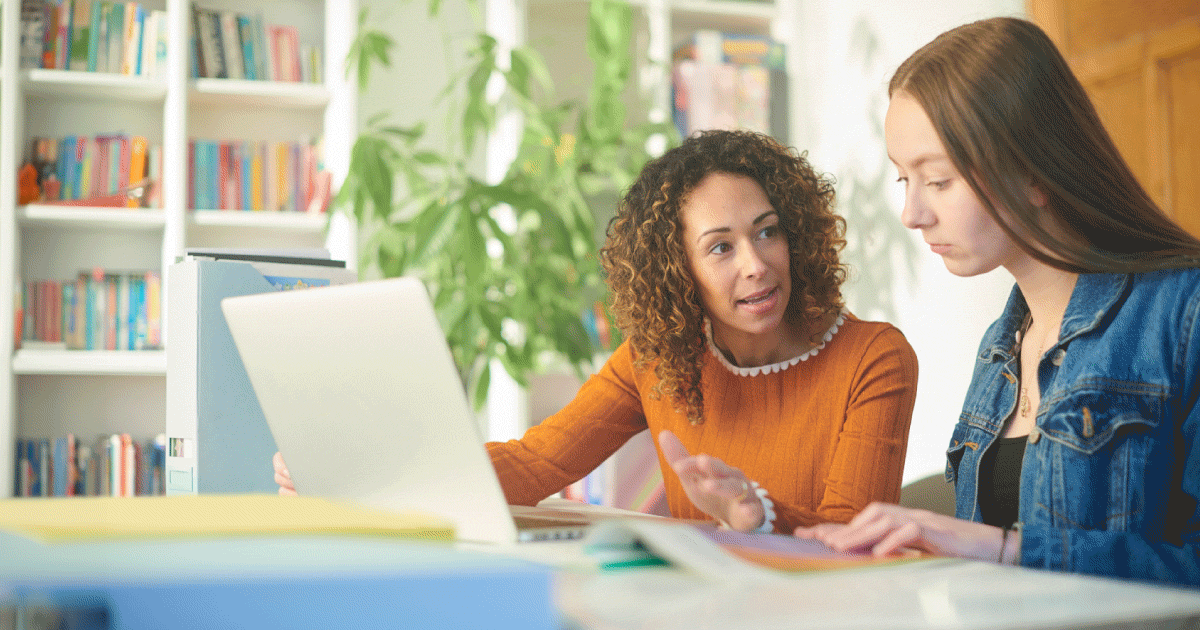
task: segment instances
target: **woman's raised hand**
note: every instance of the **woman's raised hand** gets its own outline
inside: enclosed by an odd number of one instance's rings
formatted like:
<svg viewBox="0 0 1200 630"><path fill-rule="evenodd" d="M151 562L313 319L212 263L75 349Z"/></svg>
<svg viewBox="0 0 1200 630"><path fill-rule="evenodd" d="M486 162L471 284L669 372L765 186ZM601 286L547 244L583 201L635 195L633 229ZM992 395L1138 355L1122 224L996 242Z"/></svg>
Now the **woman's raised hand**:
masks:
<svg viewBox="0 0 1200 630"><path fill-rule="evenodd" d="M869 552L876 556L887 556L904 548L915 549L936 555L998 561L1005 530L997 527L960 519L924 510L907 508L892 504L873 502L846 524L826 523L810 527L798 527L793 534L800 538L816 539L839 551ZM1020 547L1019 533L1010 532L1005 547L1006 562L1013 562Z"/></svg>
<svg viewBox="0 0 1200 630"><path fill-rule="evenodd" d="M280 452L276 452L272 459L274 470L274 480L279 486L278 491L280 495L291 496L298 496L288 470Z"/></svg>
<svg viewBox="0 0 1200 630"><path fill-rule="evenodd" d="M765 508L753 489L750 482L741 471L726 464L719 459L703 454L692 456L678 438L669 431L662 431L658 437L659 445L665 458L678 476L689 499L698 509L740 531L751 531L761 526L765 517Z"/></svg>

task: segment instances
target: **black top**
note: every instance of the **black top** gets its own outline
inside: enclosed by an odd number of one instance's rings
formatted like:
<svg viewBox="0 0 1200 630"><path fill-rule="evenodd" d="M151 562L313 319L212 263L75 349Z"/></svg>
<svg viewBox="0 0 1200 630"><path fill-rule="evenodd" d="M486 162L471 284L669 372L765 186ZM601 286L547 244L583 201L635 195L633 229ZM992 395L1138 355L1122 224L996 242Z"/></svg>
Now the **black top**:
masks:
<svg viewBox="0 0 1200 630"><path fill-rule="evenodd" d="M1011 527L1018 519L1019 496L1021 469L1028 436L997 438L993 448L984 454L979 463L979 476L978 499L983 523L1000 527Z"/></svg>

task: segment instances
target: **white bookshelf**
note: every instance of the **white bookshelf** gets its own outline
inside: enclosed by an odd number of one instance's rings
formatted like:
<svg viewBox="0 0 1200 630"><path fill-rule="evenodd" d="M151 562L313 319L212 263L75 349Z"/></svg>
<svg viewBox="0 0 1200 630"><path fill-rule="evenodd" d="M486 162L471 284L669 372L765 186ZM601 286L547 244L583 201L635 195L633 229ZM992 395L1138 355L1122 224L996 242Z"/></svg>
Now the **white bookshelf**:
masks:
<svg viewBox="0 0 1200 630"><path fill-rule="evenodd" d="M189 0L143 0L143 7L167 11L168 53L166 66L154 78L83 72L19 68L20 2L3 2L0 12L0 213L0 357L0 432L0 498L13 492L15 437L54 437L68 430L85 437L122 430L143 438L162 432L165 426L165 376L169 349L154 351L71 351L36 344L14 351L14 306L23 280L72 278L81 270L97 266L114 269L152 269L164 272L187 247L325 247L354 267L354 229L344 220L321 214L200 210L187 208L187 143L190 138L294 141L303 138L322 138L324 167L332 173L335 187L344 179L357 126L356 93L339 72L357 28L357 0L197 0L203 8L262 14L266 23L296 26L301 42L322 48L323 84L190 78L191 4ZM161 208L134 210L42 204L17 206L16 176L31 136L93 135L120 131L144 136L163 150ZM170 288L164 283L162 305ZM164 328L170 324L164 309Z"/></svg>

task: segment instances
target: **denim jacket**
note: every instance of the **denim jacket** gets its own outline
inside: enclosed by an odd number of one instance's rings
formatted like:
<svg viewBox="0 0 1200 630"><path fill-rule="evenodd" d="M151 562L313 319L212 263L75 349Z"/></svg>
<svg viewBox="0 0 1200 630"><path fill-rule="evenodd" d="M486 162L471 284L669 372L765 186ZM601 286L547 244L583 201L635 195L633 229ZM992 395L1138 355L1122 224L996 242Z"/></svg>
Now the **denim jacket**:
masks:
<svg viewBox="0 0 1200 630"><path fill-rule="evenodd" d="M1080 274L1060 327L1059 339L1040 358L1037 375L1042 394L1035 425L1028 437L1022 469L1018 511L1021 536L1021 563L1025 566L1200 586L1200 362L1200 268L1127 275ZM955 482L957 517L980 522L978 462L992 445L1017 404L1020 361L1014 354L1015 336L1028 309L1019 287L1014 287L1002 316L990 326L981 343L972 382L947 453L946 481Z"/></svg>

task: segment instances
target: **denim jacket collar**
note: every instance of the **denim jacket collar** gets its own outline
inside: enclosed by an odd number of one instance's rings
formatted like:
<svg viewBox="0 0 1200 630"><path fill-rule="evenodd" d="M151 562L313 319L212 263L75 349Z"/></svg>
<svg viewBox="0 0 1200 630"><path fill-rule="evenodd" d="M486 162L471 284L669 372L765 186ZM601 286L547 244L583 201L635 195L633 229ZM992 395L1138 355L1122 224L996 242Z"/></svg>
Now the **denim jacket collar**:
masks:
<svg viewBox="0 0 1200 630"><path fill-rule="evenodd" d="M1054 347L1095 328L1128 289L1130 278L1127 274L1096 273L1079 275L1060 326L1059 338ZM1016 334L1029 311L1028 306L1018 285L1014 284L1002 315L982 343L979 359L984 362L1007 361L1013 359Z"/></svg>

